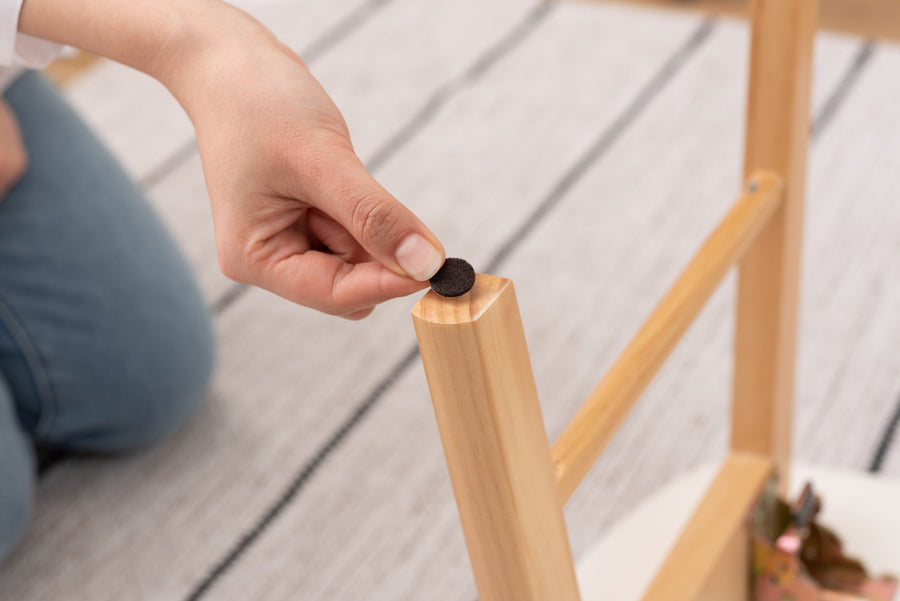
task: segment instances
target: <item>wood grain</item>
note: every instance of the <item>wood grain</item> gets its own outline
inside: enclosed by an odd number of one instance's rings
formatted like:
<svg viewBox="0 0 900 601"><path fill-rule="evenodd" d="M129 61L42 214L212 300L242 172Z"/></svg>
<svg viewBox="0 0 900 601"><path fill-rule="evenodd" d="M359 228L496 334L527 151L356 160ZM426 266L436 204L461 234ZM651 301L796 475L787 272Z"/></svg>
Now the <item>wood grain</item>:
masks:
<svg viewBox="0 0 900 601"><path fill-rule="evenodd" d="M739 273L732 421L732 449L773 456L783 484L788 481L791 447L792 413L799 290L801 242L808 144L810 92L813 50L818 0L756 0L753 5L752 29L744 173L763 168L773 170L785 177L785 195L783 203L741 262Z"/></svg>
<svg viewBox="0 0 900 601"><path fill-rule="evenodd" d="M642 601L747 601L749 594L747 556L749 545L746 521L773 474L773 464L768 458L738 453L729 456L644 596Z"/></svg>
<svg viewBox="0 0 900 601"><path fill-rule="evenodd" d="M582 406L553 446L553 456L561 498L568 500L628 415L636 402L729 269L742 255L762 229L779 204L782 188L779 178L770 173L759 172L750 176L751 185L723 219L656 307L647 320Z"/></svg>
<svg viewBox="0 0 900 601"><path fill-rule="evenodd" d="M548 443L512 282L498 277L478 275L473 290L458 298L442 298L430 290L413 309L414 322L431 395L476 582L481 601L578 601L579 594L565 525L555 483Z"/></svg>
<svg viewBox="0 0 900 601"><path fill-rule="evenodd" d="M900 40L900 4L894 0L822 0L820 27L828 30L874 38L896 41ZM684 9L701 11L716 15L747 18L749 11L749 0L616 0L654 7L680 10Z"/></svg>

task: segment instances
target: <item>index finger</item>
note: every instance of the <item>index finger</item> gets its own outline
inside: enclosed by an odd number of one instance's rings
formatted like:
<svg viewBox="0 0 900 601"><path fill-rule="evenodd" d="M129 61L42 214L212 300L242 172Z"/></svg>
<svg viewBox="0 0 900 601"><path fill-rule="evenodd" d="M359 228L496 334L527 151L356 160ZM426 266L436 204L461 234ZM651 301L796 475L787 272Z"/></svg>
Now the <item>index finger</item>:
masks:
<svg viewBox="0 0 900 601"><path fill-rule="evenodd" d="M260 280L256 284L295 303L334 315L357 315L387 300L408 295L424 288L429 284L398 275L383 265L375 261L351 263L333 255L317 251L308 251L280 259L259 274Z"/></svg>

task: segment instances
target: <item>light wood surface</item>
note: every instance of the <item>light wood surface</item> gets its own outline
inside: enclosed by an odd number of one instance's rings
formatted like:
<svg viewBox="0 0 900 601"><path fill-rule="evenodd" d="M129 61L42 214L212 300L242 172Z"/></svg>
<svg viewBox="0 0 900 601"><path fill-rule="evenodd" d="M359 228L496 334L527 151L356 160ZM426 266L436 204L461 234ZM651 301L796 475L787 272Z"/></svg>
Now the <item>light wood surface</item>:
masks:
<svg viewBox="0 0 900 601"><path fill-rule="evenodd" d="M752 597L747 575L750 564L750 544L745 524L739 524L729 540L726 540L716 560L711 557L712 567L705 580L699 593L695 596L691 597L691 601L750 601ZM687 566L683 548L678 559L673 557L670 561L680 564L668 569L667 573L679 573L683 570L700 568L699 561ZM684 584L685 588L691 588L690 584L685 579ZM660 598L669 601L672 597L665 596ZM709 530L703 536L708 539ZM712 545L713 541L706 540L707 544Z"/></svg>
<svg viewBox="0 0 900 601"><path fill-rule="evenodd" d="M608 372L594 390L553 446L553 456L561 498L565 501L570 497L614 435L634 405L729 269L741 256L765 225L779 204L782 188L779 178L771 173L760 172L751 175L747 188L703 245Z"/></svg>
<svg viewBox="0 0 900 601"><path fill-rule="evenodd" d="M746 523L748 516L760 498L773 473L773 464L768 458L738 453L729 456L645 594L643 601L744 601L748 600L749 586L747 566L748 538Z"/></svg>
<svg viewBox="0 0 900 601"><path fill-rule="evenodd" d="M430 290L413 309L414 322L425 370L476 582L481 601L578 601L579 595L565 524L555 484L548 443L512 282L498 277L478 275L473 290L457 298L442 298Z"/></svg>
<svg viewBox="0 0 900 601"><path fill-rule="evenodd" d="M894 0L822 0L820 26L824 29L874 38L896 41L900 41L900 4ZM717 15L747 18L749 10L749 0L615 0L662 8L695 10Z"/></svg>
<svg viewBox="0 0 900 601"><path fill-rule="evenodd" d="M732 421L732 449L773 456L783 483L788 481L791 447L792 412L798 311L801 242L809 131L811 71L818 0L756 0L753 5L753 25L751 47L744 168L746 173L762 168L774 170L785 177L784 201L741 262L739 272Z"/></svg>

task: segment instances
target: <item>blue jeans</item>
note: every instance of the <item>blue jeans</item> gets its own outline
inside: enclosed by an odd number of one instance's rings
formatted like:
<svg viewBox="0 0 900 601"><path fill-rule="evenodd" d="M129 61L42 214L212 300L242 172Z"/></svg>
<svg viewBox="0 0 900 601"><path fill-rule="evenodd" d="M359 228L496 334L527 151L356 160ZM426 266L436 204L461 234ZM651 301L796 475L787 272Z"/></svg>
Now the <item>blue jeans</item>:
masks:
<svg viewBox="0 0 900 601"><path fill-rule="evenodd" d="M193 412L206 394L213 363L213 334L206 305L183 257L138 188L44 78L36 72L26 72L4 94L19 120L30 163L25 177L0 200L0 560L22 534L31 507L35 481L34 444L76 451L117 452L144 446L173 430Z"/></svg>

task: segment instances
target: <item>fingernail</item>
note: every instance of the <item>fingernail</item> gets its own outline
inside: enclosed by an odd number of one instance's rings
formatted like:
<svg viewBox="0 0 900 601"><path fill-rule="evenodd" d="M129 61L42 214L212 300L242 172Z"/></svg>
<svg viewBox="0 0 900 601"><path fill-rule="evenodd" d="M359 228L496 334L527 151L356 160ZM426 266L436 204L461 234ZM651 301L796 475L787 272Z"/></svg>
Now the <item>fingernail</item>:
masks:
<svg viewBox="0 0 900 601"><path fill-rule="evenodd" d="M439 251L421 235L413 233L403 239L397 249L395 258L402 269L412 278L419 281L425 281L431 278L441 267L443 259Z"/></svg>

